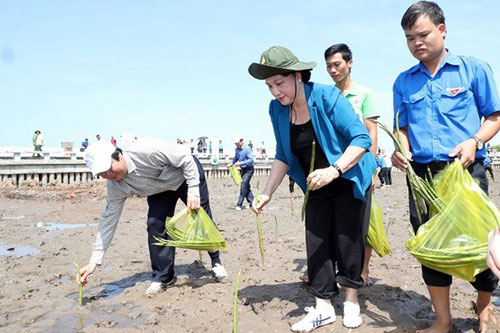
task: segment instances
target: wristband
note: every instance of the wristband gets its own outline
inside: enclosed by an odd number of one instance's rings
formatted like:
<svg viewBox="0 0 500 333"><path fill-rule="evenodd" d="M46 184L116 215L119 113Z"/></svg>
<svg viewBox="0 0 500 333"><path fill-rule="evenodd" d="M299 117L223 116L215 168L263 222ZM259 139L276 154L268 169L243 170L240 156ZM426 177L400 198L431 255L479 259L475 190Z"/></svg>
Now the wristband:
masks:
<svg viewBox="0 0 500 333"><path fill-rule="evenodd" d="M343 173L341 169L336 162L331 165L335 168L339 175L339 177L342 176Z"/></svg>

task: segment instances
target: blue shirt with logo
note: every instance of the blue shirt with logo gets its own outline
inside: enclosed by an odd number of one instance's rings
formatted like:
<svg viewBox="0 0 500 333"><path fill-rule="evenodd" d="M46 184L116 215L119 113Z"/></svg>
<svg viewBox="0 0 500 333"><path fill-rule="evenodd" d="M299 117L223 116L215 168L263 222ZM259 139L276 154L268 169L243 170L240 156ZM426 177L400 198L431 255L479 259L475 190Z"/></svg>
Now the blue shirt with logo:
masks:
<svg viewBox="0 0 500 333"><path fill-rule="evenodd" d="M447 156L458 144L474 136L480 128L483 119L496 112L500 111L500 101L498 91L494 80L492 71L488 64L476 58L464 56L458 56L447 53L434 77L428 71L422 63L418 64L399 75L393 86L394 124L396 124L396 116L399 111L399 128L407 127L408 136L413 160L423 164L435 161L448 161L453 160ZM476 151L476 158L486 158L486 148Z"/></svg>

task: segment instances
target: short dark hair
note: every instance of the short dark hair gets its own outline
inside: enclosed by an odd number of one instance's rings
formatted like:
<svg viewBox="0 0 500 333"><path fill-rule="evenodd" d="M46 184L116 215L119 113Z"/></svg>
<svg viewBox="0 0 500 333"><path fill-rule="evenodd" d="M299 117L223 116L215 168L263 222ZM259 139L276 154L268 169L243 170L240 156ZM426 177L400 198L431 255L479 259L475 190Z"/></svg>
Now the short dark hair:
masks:
<svg viewBox="0 0 500 333"><path fill-rule="evenodd" d="M113 153L112 153L111 157L116 160L119 161L119 154L123 154L123 153L122 149L121 149L117 147Z"/></svg>
<svg viewBox="0 0 500 333"><path fill-rule="evenodd" d="M401 21L401 25L403 29L407 30L411 29L417 20L423 15L427 15L429 18L436 26L440 24L445 24L445 18L442 9L435 2L427 1L419 1L408 8L404 14Z"/></svg>
<svg viewBox="0 0 500 333"><path fill-rule="evenodd" d="M325 50L324 55L326 61L330 56L331 56L337 53L341 53L343 59L347 62L352 60L352 53L350 49L347 45L343 43L339 43L331 46L327 49Z"/></svg>
<svg viewBox="0 0 500 333"><path fill-rule="evenodd" d="M301 79L303 83L308 83L310 81L311 75L311 70L302 70L304 71L300 71L301 75Z"/></svg>

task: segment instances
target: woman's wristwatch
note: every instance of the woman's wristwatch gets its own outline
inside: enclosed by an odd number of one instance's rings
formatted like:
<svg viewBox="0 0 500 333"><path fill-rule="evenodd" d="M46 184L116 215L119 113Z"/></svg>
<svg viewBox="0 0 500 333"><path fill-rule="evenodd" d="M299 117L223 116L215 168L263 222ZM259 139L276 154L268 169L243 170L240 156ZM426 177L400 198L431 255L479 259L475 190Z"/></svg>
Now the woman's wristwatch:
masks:
<svg viewBox="0 0 500 333"><path fill-rule="evenodd" d="M335 168L339 175L339 177L342 176L343 173L341 169L336 162L331 165Z"/></svg>

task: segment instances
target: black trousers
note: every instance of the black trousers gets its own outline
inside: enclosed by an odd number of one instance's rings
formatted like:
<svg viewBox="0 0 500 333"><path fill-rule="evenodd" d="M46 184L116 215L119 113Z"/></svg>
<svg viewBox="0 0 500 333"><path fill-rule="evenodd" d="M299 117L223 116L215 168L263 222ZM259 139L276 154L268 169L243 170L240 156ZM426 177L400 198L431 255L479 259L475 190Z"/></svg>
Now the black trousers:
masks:
<svg viewBox="0 0 500 333"><path fill-rule="evenodd" d="M431 286L446 287L451 285L452 281L452 276L435 270L422 265L422 275L426 285ZM477 280L471 283L476 290L481 291L491 292L496 289L498 282L498 278L492 273L490 269L487 270L475 276ZM472 165L467 168L472 177L479 181L479 185L484 192L488 195L488 181L484 167L482 164L482 160L476 160ZM428 164L421 164L414 162L410 162L416 174L422 178L428 179L428 175L427 168L429 168L433 176L445 168L447 164L446 162L436 162ZM420 225L417 210L410 191L409 199L410 217L410 221L415 232L416 233ZM423 223L427 222L429 218L428 216L422 216ZM408 188L410 189L409 184L407 179Z"/></svg>
<svg viewBox="0 0 500 333"><path fill-rule="evenodd" d="M185 181L176 191L167 191L146 197L149 206L147 223L148 239L148 244L153 274L153 282L169 283L174 277L175 247L153 245L156 241L154 236L166 239L170 239L165 228L165 219L174 215L176 204L179 198L186 204L188 187ZM203 168L197 158L193 156L198 168L200 179L199 189L200 193L200 202L201 206L212 219L212 214L210 209L208 188ZM209 254L213 261L217 259L219 263L219 250Z"/></svg>
<svg viewBox="0 0 500 333"><path fill-rule="evenodd" d="M250 206L252 205L254 198L254 196L251 190L250 186L250 182L252 177L254 173L254 167L250 166L243 169L242 167L241 172L242 182L240 186L240 193L239 198L237 202L237 206L242 206L245 199L246 199Z"/></svg>
<svg viewBox="0 0 500 333"><path fill-rule="evenodd" d="M326 299L335 296L339 293L337 283L343 286L357 289L363 285L360 274L362 269L364 258L364 249L361 230L363 214L362 206L363 202L353 197L352 181L343 180L347 183L339 184L340 188L333 194L318 194L311 191L306 209L306 240L309 287L309 292L317 297ZM335 272L335 263L337 263L338 272Z"/></svg>

